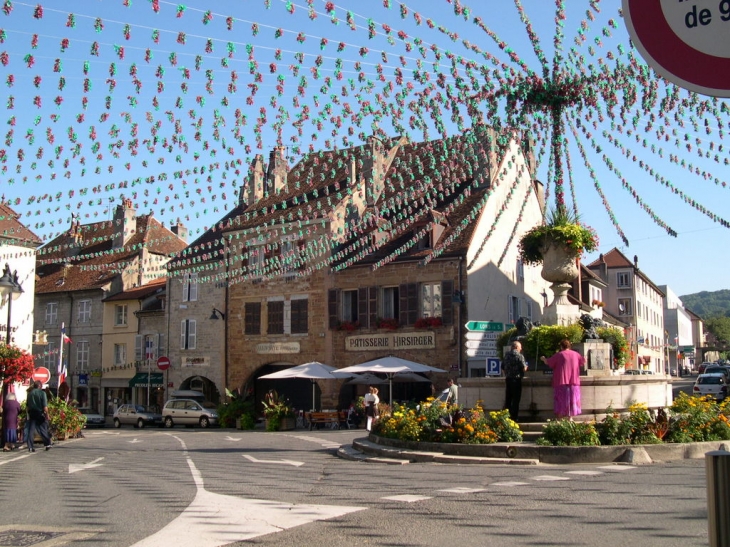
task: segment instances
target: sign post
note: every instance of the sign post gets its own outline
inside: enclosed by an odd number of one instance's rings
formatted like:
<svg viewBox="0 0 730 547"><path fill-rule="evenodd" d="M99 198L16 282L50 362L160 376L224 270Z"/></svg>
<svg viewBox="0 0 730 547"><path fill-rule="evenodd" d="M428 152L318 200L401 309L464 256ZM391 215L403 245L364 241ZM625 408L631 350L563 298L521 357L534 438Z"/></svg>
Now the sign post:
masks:
<svg viewBox="0 0 730 547"><path fill-rule="evenodd" d="M630 37L646 61L655 71L668 80L691 91L717 97L730 97L730 33L727 28L730 23L730 3L726 1L710 0L695 0L688 2L673 0L622 0L622 10Z"/></svg>

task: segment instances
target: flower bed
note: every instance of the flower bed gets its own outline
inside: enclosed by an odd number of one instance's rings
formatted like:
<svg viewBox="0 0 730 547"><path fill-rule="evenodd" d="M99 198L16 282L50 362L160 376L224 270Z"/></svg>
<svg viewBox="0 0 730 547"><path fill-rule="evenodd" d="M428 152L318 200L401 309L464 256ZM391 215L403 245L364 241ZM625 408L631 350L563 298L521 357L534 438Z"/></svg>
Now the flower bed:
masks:
<svg viewBox="0 0 730 547"><path fill-rule="evenodd" d="M416 405L404 405L394 404L393 410L387 414L381 414L381 419L374 425L374 433L382 437L407 441L437 442L471 444L488 444L503 441L521 441L522 433L517 424L510 419L507 411L492 412L486 413L480 404L470 409L462 409L453 406L449 408L441 401L430 398Z"/></svg>
<svg viewBox="0 0 730 547"><path fill-rule="evenodd" d="M649 411L644 403L637 403L630 406L628 415L620 415L609 408L606 412L607 416L600 422L578 422L564 419L550 422L543 428L543 436L538 439L537 444L545 446L595 446L638 445L716 441L730 440L730 404L725 402L719 403L708 397L694 397L681 392L668 411L660 410L656 412Z"/></svg>

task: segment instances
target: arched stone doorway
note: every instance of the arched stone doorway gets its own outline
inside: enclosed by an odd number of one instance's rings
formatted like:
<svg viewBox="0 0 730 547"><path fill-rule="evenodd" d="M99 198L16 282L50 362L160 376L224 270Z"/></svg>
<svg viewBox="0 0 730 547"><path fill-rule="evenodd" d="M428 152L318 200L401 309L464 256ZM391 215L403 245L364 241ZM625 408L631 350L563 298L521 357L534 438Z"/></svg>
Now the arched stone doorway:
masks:
<svg viewBox="0 0 730 547"><path fill-rule="evenodd" d="M179 390L193 390L202 392L207 400L218 405L221 399L220 394L214 382L203 376L196 375L187 378L181 382Z"/></svg>

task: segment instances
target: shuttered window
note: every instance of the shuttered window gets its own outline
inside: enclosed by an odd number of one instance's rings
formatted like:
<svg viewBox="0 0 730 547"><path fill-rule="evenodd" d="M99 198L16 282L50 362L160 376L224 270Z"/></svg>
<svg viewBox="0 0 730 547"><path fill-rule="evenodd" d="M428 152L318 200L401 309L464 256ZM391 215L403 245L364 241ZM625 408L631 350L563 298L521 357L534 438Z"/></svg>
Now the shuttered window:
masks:
<svg viewBox="0 0 730 547"><path fill-rule="evenodd" d="M306 333L308 332L308 299L295 299L291 301L291 333L295 334Z"/></svg>
<svg viewBox="0 0 730 547"><path fill-rule="evenodd" d="M284 334L284 300L280 301L268 301L268 325L267 334Z"/></svg>
<svg viewBox="0 0 730 547"><path fill-rule="evenodd" d="M244 333L247 335L261 335L261 302L247 302L244 304L245 318Z"/></svg>

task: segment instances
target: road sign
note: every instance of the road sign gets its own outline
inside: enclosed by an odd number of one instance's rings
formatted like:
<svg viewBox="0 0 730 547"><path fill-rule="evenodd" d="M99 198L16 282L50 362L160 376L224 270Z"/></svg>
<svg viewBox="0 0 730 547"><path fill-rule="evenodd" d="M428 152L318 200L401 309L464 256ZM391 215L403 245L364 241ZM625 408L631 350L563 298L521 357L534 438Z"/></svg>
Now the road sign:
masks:
<svg viewBox="0 0 730 547"><path fill-rule="evenodd" d="M721 97L730 97L730 34L727 30L729 10L728 2L715 0L695 0L691 2L672 0L622 0L622 11L631 39L647 62L655 71L668 80L682 87L699 93Z"/></svg>
<svg viewBox="0 0 730 547"><path fill-rule="evenodd" d="M504 332L504 324L499 322L485 321L468 321L465 326L467 330L472 331L481 331Z"/></svg>
<svg viewBox="0 0 730 547"><path fill-rule="evenodd" d="M484 332L474 331L472 332L466 332L465 335L466 340L487 340L496 341L502 333L496 332Z"/></svg>
<svg viewBox="0 0 730 547"><path fill-rule="evenodd" d="M679 346L679 351L683 353L690 353L694 352L694 346L690 345L687 345L683 346Z"/></svg>
<svg viewBox="0 0 730 547"><path fill-rule="evenodd" d="M169 368L171 363L169 358L165 356L160 356L157 360L157 365L158 369L163 370L165 370Z"/></svg>
<svg viewBox="0 0 730 547"><path fill-rule="evenodd" d="M467 340L465 344L465 348L486 349L496 349L496 342L492 340Z"/></svg>
<svg viewBox="0 0 730 547"><path fill-rule="evenodd" d="M479 358L496 357L497 355L497 350L485 349L466 349L465 352L468 357L481 357Z"/></svg>
<svg viewBox="0 0 730 547"><path fill-rule="evenodd" d="M32 378L37 381L39 381L43 384L48 383L51 377L51 374L48 368L44 367L35 368Z"/></svg>
<svg viewBox="0 0 730 547"><path fill-rule="evenodd" d="M486 374L490 376L497 376L501 375L501 361L496 358L486 358Z"/></svg>

